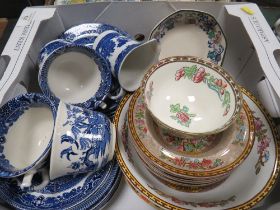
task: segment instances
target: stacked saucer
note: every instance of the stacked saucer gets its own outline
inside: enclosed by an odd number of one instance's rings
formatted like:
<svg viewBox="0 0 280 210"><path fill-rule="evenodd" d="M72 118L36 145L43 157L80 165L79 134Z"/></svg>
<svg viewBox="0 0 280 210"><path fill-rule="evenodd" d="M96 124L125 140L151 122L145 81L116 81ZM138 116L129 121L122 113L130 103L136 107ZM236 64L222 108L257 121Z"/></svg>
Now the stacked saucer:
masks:
<svg viewBox="0 0 280 210"><path fill-rule="evenodd" d="M243 101L238 87L224 70L216 64L197 57L185 56L164 59L152 67L146 74L141 87L133 95L129 105L128 116L128 136L143 164L158 180L167 185L178 190L195 192L208 190L218 185L228 178L233 171L244 161L250 152L254 142L254 126L252 114L247 104Z"/></svg>

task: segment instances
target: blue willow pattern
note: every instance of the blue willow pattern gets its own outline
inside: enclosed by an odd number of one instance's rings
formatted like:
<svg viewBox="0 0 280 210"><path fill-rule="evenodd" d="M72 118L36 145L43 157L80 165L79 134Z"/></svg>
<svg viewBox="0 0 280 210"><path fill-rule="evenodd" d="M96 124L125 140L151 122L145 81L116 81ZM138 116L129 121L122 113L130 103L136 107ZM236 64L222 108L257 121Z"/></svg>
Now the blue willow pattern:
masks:
<svg viewBox="0 0 280 210"><path fill-rule="evenodd" d="M10 128L26 110L33 106L45 106L49 107L52 112L54 120L56 116L56 108L54 103L42 94L31 93L27 93L29 94L24 94L17 97L9 101L4 105L0 109L0 177L13 177L18 176L33 167L41 158L44 155L48 152L51 146L51 140L45 151L32 165L28 167L21 170L17 169L13 166L10 163L6 158L4 154L4 146L6 142L6 136Z"/></svg>
<svg viewBox="0 0 280 210"><path fill-rule="evenodd" d="M65 126L69 125L71 128L71 135L65 134L61 136L61 144L68 144L65 149L61 151L60 157L65 158L71 163L68 167L75 171L82 172L89 169L94 171L104 166L107 162L109 154L106 154L106 150L107 150L111 140L110 123L109 119L102 114L98 112L92 112L87 110L83 110L78 107L72 106L67 104L67 121L62 125ZM101 163L97 162L92 162L90 156L93 155L95 159L100 156L104 157ZM82 154L78 161L71 161L72 156L78 155L78 153Z"/></svg>
<svg viewBox="0 0 280 210"><path fill-rule="evenodd" d="M107 199L111 197L110 193L115 190L121 175L116 159L113 159L103 168L97 172L91 173L79 174L75 176L65 176L51 181L44 189L37 191L27 191L21 190L17 183L12 181L12 179L0 179L0 196L11 205L17 209L51 209L55 210L66 209L81 210L92 209L92 207L99 207L103 205Z"/></svg>

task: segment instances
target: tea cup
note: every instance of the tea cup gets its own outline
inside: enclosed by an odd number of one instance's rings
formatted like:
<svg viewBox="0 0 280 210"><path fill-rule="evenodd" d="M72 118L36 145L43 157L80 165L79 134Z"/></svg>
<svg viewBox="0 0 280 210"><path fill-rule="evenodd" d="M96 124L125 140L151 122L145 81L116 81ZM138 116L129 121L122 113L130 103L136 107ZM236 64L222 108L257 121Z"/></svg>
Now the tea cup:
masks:
<svg viewBox="0 0 280 210"><path fill-rule="evenodd" d="M23 180L20 184L22 188L29 187L31 183L34 174L41 169L45 162L51 148L54 125L54 120L56 117L56 107L53 102L42 94L32 93L27 93L12 99L0 108L0 131L1 129L0 138L0 177L7 178L17 177L23 175L24 175Z"/></svg>
<svg viewBox="0 0 280 210"><path fill-rule="evenodd" d="M60 101L55 125L52 149L51 151L50 168L50 180L66 175L79 173L83 173L91 171L96 171L100 169L109 162L113 158L116 139L115 127L105 115L99 112L82 109L82 108L61 102Z"/></svg>
<svg viewBox="0 0 280 210"><path fill-rule="evenodd" d="M94 50L84 46L72 44L67 44L52 52L46 59L42 66L40 67L38 79L42 92L58 104L60 100L67 103L89 109L95 109L98 107L106 108L106 104L103 102L110 92L112 80L111 73L107 61L97 54Z"/></svg>

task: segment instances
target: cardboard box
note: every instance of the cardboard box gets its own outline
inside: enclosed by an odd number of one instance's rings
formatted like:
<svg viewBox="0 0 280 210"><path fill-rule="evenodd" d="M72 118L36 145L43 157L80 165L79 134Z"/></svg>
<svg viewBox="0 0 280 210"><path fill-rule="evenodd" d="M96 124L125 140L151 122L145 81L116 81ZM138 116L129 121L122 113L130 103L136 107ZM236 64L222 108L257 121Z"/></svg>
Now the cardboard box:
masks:
<svg viewBox="0 0 280 210"><path fill-rule="evenodd" d="M222 27L227 39L227 50L224 62L223 67L228 70L239 83L249 90L263 101L266 107L275 118L280 116L279 106L280 86L280 45L258 7L254 4L233 3L185 2L100 2L89 4L60 6L40 7L31 7L24 10L21 15L9 40L6 45L0 58L0 104L4 104L8 100L16 95L26 91L40 92L37 80L38 69L37 64L37 60L39 51L44 44L60 35L63 31L74 25L91 22L102 22L114 25L126 31L132 35L140 33L144 34L147 40L152 29L160 20L176 10L181 9L190 9L201 10L211 14L215 17ZM133 206L137 206L137 209L153 209L138 198L127 185L123 182L120 188L114 196L113 200L108 204L107 209L129 209ZM240 8L245 6L249 7L254 14L248 14ZM266 93L274 93L269 95Z"/></svg>

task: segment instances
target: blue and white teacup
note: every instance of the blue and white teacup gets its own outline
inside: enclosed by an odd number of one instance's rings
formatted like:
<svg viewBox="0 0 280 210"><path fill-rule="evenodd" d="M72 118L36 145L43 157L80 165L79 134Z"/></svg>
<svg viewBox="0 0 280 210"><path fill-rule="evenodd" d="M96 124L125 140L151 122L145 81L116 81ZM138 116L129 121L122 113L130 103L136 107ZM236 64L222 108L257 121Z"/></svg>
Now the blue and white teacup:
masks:
<svg viewBox="0 0 280 210"><path fill-rule="evenodd" d="M54 40L53 40L44 45L44 46L40 51L38 60L39 68L41 68L41 67L50 55L55 51L66 45L68 45L71 43L61 39L56 39Z"/></svg>
<svg viewBox="0 0 280 210"><path fill-rule="evenodd" d="M0 108L0 177L7 178L17 177L23 175L24 175L23 181L21 183L21 188L28 187L31 185L33 175L43 166L50 151L52 143L52 139L56 114L56 107L54 103L42 94L29 93L31 94L27 94L21 95L9 101Z"/></svg>
<svg viewBox="0 0 280 210"><path fill-rule="evenodd" d="M94 50L84 46L72 44L68 44L52 52L47 58L42 66L40 67L38 79L42 92L53 100L58 104L60 101L88 109L96 109L97 107L101 107L105 108L106 106L103 101L109 94L111 88L112 78L109 66L107 61L97 54Z"/></svg>
<svg viewBox="0 0 280 210"><path fill-rule="evenodd" d="M105 115L99 112L87 110L74 106L60 102L58 107L58 111L57 115L50 161L50 180L66 175L79 173L83 173L91 171L97 171L107 164L113 158L116 139L115 127Z"/></svg>
<svg viewBox="0 0 280 210"><path fill-rule="evenodd" d="M151 65L155 64L158 60L159 52L160 50L159 43L154 39L144 43L133 40L131 37L123 35L117 31L113 30L107 30L97 36L97 38L94 41L92 48L104 58L109 62L112 73L118 80L122 88L128 91L135 91L140 85L142 79L145 73Z"/></svg>

